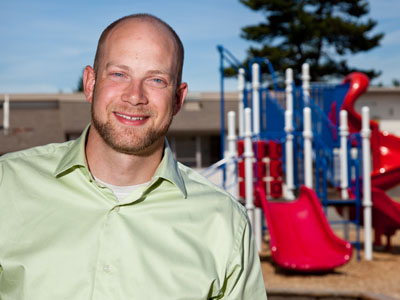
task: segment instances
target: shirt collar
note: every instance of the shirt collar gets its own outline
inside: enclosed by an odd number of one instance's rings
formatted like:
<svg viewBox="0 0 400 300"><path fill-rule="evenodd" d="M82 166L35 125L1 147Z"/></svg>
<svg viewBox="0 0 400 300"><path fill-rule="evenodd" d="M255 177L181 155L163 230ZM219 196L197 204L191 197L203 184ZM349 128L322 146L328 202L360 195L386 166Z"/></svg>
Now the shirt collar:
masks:
<svg viewBox="0 0 400 300"><path fill-rule="evenodd" d="M78 168L82 168L86 170L84 175L91 177L88 167L86 159L85 150L86 138L90 127L90 123L84 130L79 138L71 142L71 145L67 151L61 158L54 172L54 176L60 177Z"/></svg>
<svg viewBox="0 0 400 300"><path fill-rule="evenodd" d="M78 139L72 142L72 144L67 152L62 157L54 172L54 176L60 177L80 167L88 179L93 179L87 164L85 152L86 139L90 126L89 124ZM187 193L184 182L177 163L173 156L173 155L166 138L163 157L155 173L151 182L154 183L160 178L168 181L175 185L181 192L186 199Z"/></svg>
<svg viewBox="0 0 400 300"><path fill-rule="evenodd" d="M178 187L181 192L186 199L187 193L185 186L184 181L180 172L177 161L174 159L172 151L170 147L166 138L165 137L165 142L164 153L163 157L153 177L152 182L155 182L159 177L172 183L177 187Z"/></svg>

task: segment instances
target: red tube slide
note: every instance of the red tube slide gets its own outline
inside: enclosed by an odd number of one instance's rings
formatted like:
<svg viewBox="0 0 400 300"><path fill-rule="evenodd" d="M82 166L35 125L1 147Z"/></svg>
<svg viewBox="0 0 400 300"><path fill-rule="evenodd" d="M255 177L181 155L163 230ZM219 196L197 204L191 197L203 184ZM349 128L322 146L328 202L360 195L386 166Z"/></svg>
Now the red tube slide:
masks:
<svg viewBox="0 0 400 300"><path fill-rule="evenodd" d="M373 218L372 222L375 230L375 244L381 245L381 235L385 234L388 239L387 249L390 249L390 236L394 234L396 229L400 229L400 204L392 200L384 191L393 187L400 183L400 138L394 135L384 132L379 131L378 122L370 121L371 134L371 146L373 162L373 170L371 174L373 209ZM350 87L341 109L347 109L350 132L359 132L361 128L361 117L354 107L356 101L362 93L366 92L369 82L368 77L362 73L354 72L347 76L344 80L345 83L349 83Z"/></svg>
<svg viewBox="0 0 400 300"><path fill-rule="evenodd" d="M384 132L379 131L379 124L371 119L370 125L371 129L371 147L373 159L373 170L371 175L372 185L384 190L390 189L400 183L400 138L394 135ZM344 82L350 84L349 90L345 98L341 109L345 109L348 113L348 120L350 132L359 132L361 129L361 116L355 109L354 105L359 96L365 92L369 84L369 79L364 73L354 72L345 77Z"/></svg>

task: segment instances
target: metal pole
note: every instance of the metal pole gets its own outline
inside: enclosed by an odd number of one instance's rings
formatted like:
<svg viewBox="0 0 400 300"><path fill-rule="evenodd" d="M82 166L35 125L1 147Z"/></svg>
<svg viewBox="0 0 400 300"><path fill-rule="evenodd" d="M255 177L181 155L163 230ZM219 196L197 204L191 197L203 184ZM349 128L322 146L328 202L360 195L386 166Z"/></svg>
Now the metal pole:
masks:
<svg viewBox="0 0 400 300"><path fill-rule="evenodd" d="M4 135L8 135L9 127L10 124L9 119L10 108L9 103L9 95L7 94L4 95L3 112L3 131Z"/></svg>
<svg viewBox="0 0 400 300"><path fill-rule="evenodd" d="M236 144L237 140L235 124L236 123L235 118L236 120L236 114L234 111L230 111L229 113L228 111L228 133L227 137L228 145L228 152L230 155L230 157L236 157L237 155Z"/></svg>
<svg viewBox="0 0 400 300"><path fill-rule="evenodd" d="M340 113L340 125L339 129L340 141L340 167L341 189L341 198L346 201L349 197L348 190L348 165L347 150L348 152L347 145L347 140L349 133L347 117L347 111L343 109Z"/></svg>
<svg viewBox="0 0 400 300"><path fill-rule="evenodd" d="M310 78L311 80L310 73L310 69L308 64L306 63L305 62L302 66L302 84L303 94L304 104L305 106L309 106L310 92Z"/></svg>
<svg viewBox="0 0 400 300"><path fill-rule="evenodd" d="M287 68L285 73L286 75L286 81L285 79L286 89L285 88L286 97L285 125L284 129L286 133L285 152L286 170L286 198L290 200L295 200L294 191L295 188L294 183L294 146L293 141L294 137L292 133L294 131L293 124L293 71L291 68Z"/></svg>
<svg viewBox="0 0 400 300"><path fill-rule="evenodd" d="M367 107L362 107L362 127L361 132L362 142L363 164L363 186L364 228L364 254L366 260L372 260L372 210L371 187L371 156L370 143L371 129L370 131L369 108Z"/></svg>
<svg viewBox="0 0 400 300"><path fill-rule="evenodd" d="M245 80L245 70L241 67L238 72L238 97L239 101L238 106L238 120L239 136L243 137L244 131L243 117L244 111L244 100Z"/></svg>
<svg viewBox="0 0 400 300"><path fill-rule="evenodd" d="M286 89L285 87L286 101L286 110L292 112L293 114L293 71L291 68L287 68L285 74L286 79L285 81Z"/></svg>
<svg viewBox="0 0 400 300"><path fill-rule="evenodd" d="M227 168L227 179L228 185L227 183L228 190L234 197L238 198L238 191L236 165L234 159L236 159L238 154L237 151L237 147L236 122L236 114L233 110L228 113L228 128L227 143L228 145L227 158L229 158Z"/></svg>
<svg viewBox="0 0 400 300"><path fill-rule="evenodd" d="M221 97L220 106L220 132L221 154L221 158L225 157L224 156L225 150L225 113L224 92L224 58L223 49L222 47L218 47L218 49L220 53L220 99ZM223 187L225 187L226 179L226 170L224 165L222 168L222 175Z"/></svg>
<svg viewBox="0 0 400 300"><path fill-rule="evenodd" d="M260 135L260 66L257 62L252 65L252 82L253 96L252 100L253 114L253 131L255 135ZM254 222L253 229L257 247L260 253L262 246L262 214L260 208L254 207ZM246 193L247 196L247 190Z"/></svg>
<svg viewBox="0 0 400 300"><path fill-rule="evenodd" d="M262 228L263 230L262 216L262 212L261 208L255 207L254 210L254 235L256 243L257 248L260 253L262 249L263 233Z"/></svg>
<svg viewBox="0 0 400 300"><path fill-rule="evenodd" d="M342 200L349 200L348 185L348 159L347 155L348 151L347 146L347 141L349 133L348 125L347 110L340 110L340 124L339 128L340 142L340 175L341 197ZM350 220L349 213L349 207L345 206L343 209L343 216L346 221ZM349 234L349 229L348 222L344 222L344 236L347 241Z"/></svg>
<svg viewBox="0 0 400 300"><path fill-rule="evenodd" d="M309 107L305 107L303 110L304 127L303 131L304 145L304 176L305 180L304 185L310 188L314 187L313 186L312 179L312 142L313 136L311 122L311 110Z"/></svg>
<svg viewBox="0 0 400 300"><path fill-rule="evenodd" d="M253 93L252 95L253 121L253 131L256 136L260 133L260 82L259 80L260 68L258 63L253 63L252 68L252 89Z"/></svg>
<svg viewBox="0 0 400 300"><path fill-rule="evenodd" d="M254 208L253 195L253 162L254 154L252 146L252 142L251 119L251 108L245 108L245 112L244 119L245 123L244 130L244 151L243 156L245 160L245 175L246 207L249 213L250 220L254 222L253 213Z"/></svg>
<svg viewBox="0 0 400 300"><path fill-rule="evenodd" d="M286 133L285 151L286 161L286 185L287 193L286 198L289 200L295 200L294 191L295 188L294 183L294 160L293 145L293 141L294 137L292 133L294 129L293 130L292 116L293 112L286 109L285 114L285 127L284 129Z"/></svg>
<svg viewBox="0 0 400 300"><path fill-rule="evenodd" d="M243 155L245 160L245 189L246 195L245 199L246 203L245 204L250 221L252 226L257 247L259 251L261 251L262 243L262 229L260 219L261 214L260 209L254 207L254 191L253 168L254 154L252 144L251 118L252 112L250 108L245 108L244 113L244 144L245 142Z"/></svg>

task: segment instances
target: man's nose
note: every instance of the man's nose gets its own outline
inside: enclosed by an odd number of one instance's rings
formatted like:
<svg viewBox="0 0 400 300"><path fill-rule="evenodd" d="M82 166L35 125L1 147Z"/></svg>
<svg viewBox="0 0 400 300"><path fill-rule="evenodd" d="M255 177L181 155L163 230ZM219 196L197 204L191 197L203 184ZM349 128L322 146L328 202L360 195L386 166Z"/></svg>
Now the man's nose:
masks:
<svg viewBox="0 0 400 300"><path fill-rule="evenodd" d="M122 96L122 100L131 104L132 105L148 104L147 103L148 101L146 96L145 95L142 82L138 81L134 81L132 80L128 86L125 89Z"/></svg>

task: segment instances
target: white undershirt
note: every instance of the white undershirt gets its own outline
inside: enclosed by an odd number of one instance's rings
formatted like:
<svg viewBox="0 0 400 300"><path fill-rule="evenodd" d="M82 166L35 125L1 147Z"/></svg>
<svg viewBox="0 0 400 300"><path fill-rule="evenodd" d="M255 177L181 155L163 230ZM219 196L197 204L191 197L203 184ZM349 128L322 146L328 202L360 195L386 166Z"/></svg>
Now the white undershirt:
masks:
<svg viewBox="0 0 400 300"><path fill-rule="evenodd" d="M111 190L117 198L120 203L124 198L130 194L135 190L139 188L148 184L150 182L146 182L141 184L128 186L118 186L107 183L102 181L96 177L93 176L96 181L101 184L110 189L112 189Z"/></svg>

